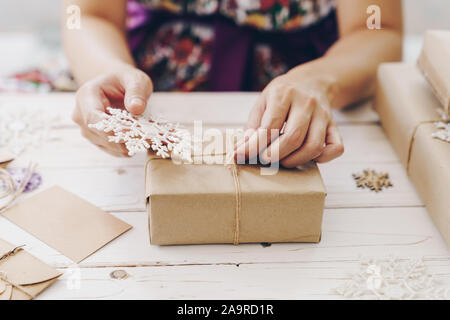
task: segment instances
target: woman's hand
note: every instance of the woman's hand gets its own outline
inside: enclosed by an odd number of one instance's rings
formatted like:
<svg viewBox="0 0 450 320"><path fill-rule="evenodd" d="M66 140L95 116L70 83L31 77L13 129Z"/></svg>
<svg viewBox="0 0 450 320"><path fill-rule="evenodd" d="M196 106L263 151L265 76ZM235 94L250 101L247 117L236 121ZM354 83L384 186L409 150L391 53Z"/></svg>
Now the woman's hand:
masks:
<svg viewBox="0 0 450 320"><path fill-rule="evenodd" d="M333 81L328 79L313 79L309 76L300 81L298 75L289 73L276 78L264 89L250 114L243 139L237 144L236 153L238 159L253 158L259 155L261 160L265 163L280 161L282 166L292 168L314 159L318 162L327 162L343 154L344 148L340 134L336 125L332 118L330 103L334 86Z"/></svg>
<svg viewBox="0 0 450 320"><path fill-rule="evenodd" d="M153 89L152 83L149 77L143 72L131 66L126 66L115 72L92 79L79 88L76 97L76 106L72 118L81 128L82 135L103 150L115 156L127 156L128 152L124 144L117 144L108 141L108 134L88 127L88 125L96 123L103 119L102 115L106 111L106 107L124 108L132 114L140 114L144 112L146 108L147 101Z"/></svg>

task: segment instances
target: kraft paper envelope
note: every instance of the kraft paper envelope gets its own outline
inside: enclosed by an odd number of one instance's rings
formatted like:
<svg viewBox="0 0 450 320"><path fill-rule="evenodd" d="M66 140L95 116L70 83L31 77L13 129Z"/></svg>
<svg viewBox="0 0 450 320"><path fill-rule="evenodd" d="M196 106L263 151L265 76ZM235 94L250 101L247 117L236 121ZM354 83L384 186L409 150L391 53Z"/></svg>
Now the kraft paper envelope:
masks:
<svg viewBox="0 0 450 320"><path fill-rule="evenodd" d="M16 253L3 260L0 261L0 272L6 277L7 281L0 280L0 300L29 300L38 295L51 285L61 276L60 272L44 263L29 253L25 250L21 250ZM0 257L9 252L16 247L0 238Z"/></svg>
<svg viewBox="0 0 450 320"><path fill-rule="evenodd" d="M50 188L15 205L2 214L6 218L77 263L83 260L131 228L128 224L107 213L75 195L56 186Z"/></svg>

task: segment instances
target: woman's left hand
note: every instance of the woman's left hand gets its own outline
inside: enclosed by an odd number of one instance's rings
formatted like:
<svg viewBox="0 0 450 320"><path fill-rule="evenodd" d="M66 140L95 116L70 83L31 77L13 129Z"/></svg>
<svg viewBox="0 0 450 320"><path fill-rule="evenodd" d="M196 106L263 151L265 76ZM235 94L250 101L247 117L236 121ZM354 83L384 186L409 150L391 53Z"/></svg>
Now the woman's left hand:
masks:
<svg viewBox="0 0 450 320"><path fill-rule="evenodd" d="M343 154L344 150L343 142L335 122L333 121L330 103L333 82L325 79L312 79L306 76L304 80L298 80L298 76L288 73L274 79L262 92L257 102L250 113L244 137L236 146L236 153L238 160L243 158L250 159L259 155L263 163L280 162L282 166L290 168L298 166L312 160L319 162L326 162L338 157Z"/></svg>

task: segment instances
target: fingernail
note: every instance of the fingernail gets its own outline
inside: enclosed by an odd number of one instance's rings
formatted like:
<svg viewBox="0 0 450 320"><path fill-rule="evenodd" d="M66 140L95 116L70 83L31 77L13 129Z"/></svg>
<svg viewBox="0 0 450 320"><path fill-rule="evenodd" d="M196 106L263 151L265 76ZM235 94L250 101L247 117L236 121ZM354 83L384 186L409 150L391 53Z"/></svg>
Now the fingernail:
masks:
<svg viewBox="0 0 450 320"><path fill-rule="evenodd" d="M270 161L270 153L269 153L266 151L264 151L261 155L260 157L263 163L269 163Z"/></svg>
<svg viewBox="0 0 450 320"><path fill-rule="evenodd" d="M133 97L129 99L129 107L140 107L145 105L145 101L141 98L137 97Z"/></svg>

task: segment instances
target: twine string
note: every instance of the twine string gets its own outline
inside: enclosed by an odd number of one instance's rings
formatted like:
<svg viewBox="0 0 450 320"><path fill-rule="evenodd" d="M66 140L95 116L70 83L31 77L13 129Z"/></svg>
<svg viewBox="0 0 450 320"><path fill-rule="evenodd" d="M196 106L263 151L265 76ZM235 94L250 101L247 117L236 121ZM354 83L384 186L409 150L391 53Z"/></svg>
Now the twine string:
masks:
<svg viewBox="0 0 450 320"><path fill-rule="evenodd" d="M240 237L240 226L241 204L241 193L242 195L239 177L239 169L237 164L235 160L235 151L228 153L224 153L214 154L214 156L225 156L224 167L231 171L235 188L235 220L233 242L234 245L238 245ZM165 160L159 157L151 157L146 161ZM201 154L197 156L203 157L208 156L213 156L210 154ZM147 164L146 169L147 171Z"/></svg>
<svg viewBox="0 0 450 320"><path fill-rule="evenodd" d="M3 187L0 191L0 200L2 200L9 197L9 198L4 204L0 205L0 212L7 208L10 204L14 202L17 198L23 192L27 185L30 181L36 169L36 164L30 163L28 166L25 177L19 186L17 186L11 174L6 170L0 167L0 186L3 185Z"/></svg>
<svg viewBox="0 0 450 320"><path fill-rule="evenodd" d="M234 151L226 155L225 167L231 170L233 178L235 189L235 222L234 235L233 244L238 246L240 235L240 225L241 203L241 190L239 176L239 172L238 167L235 160L235 153Z"/></svg>
<svg viewBox="0 0 450 320"><path fill-rule="evenodd" d="M35 296L34 295L30 293L22 286L8 279L7 273L4 271L0 271L0 280L5 282L11 286L16 288L20 291L27 295L34 300ZM5 261L9 258L15 255L19 252L23 250L24 245L16 247L15 248L7 252L0 257L0 263L4 262Z"/></svg>

